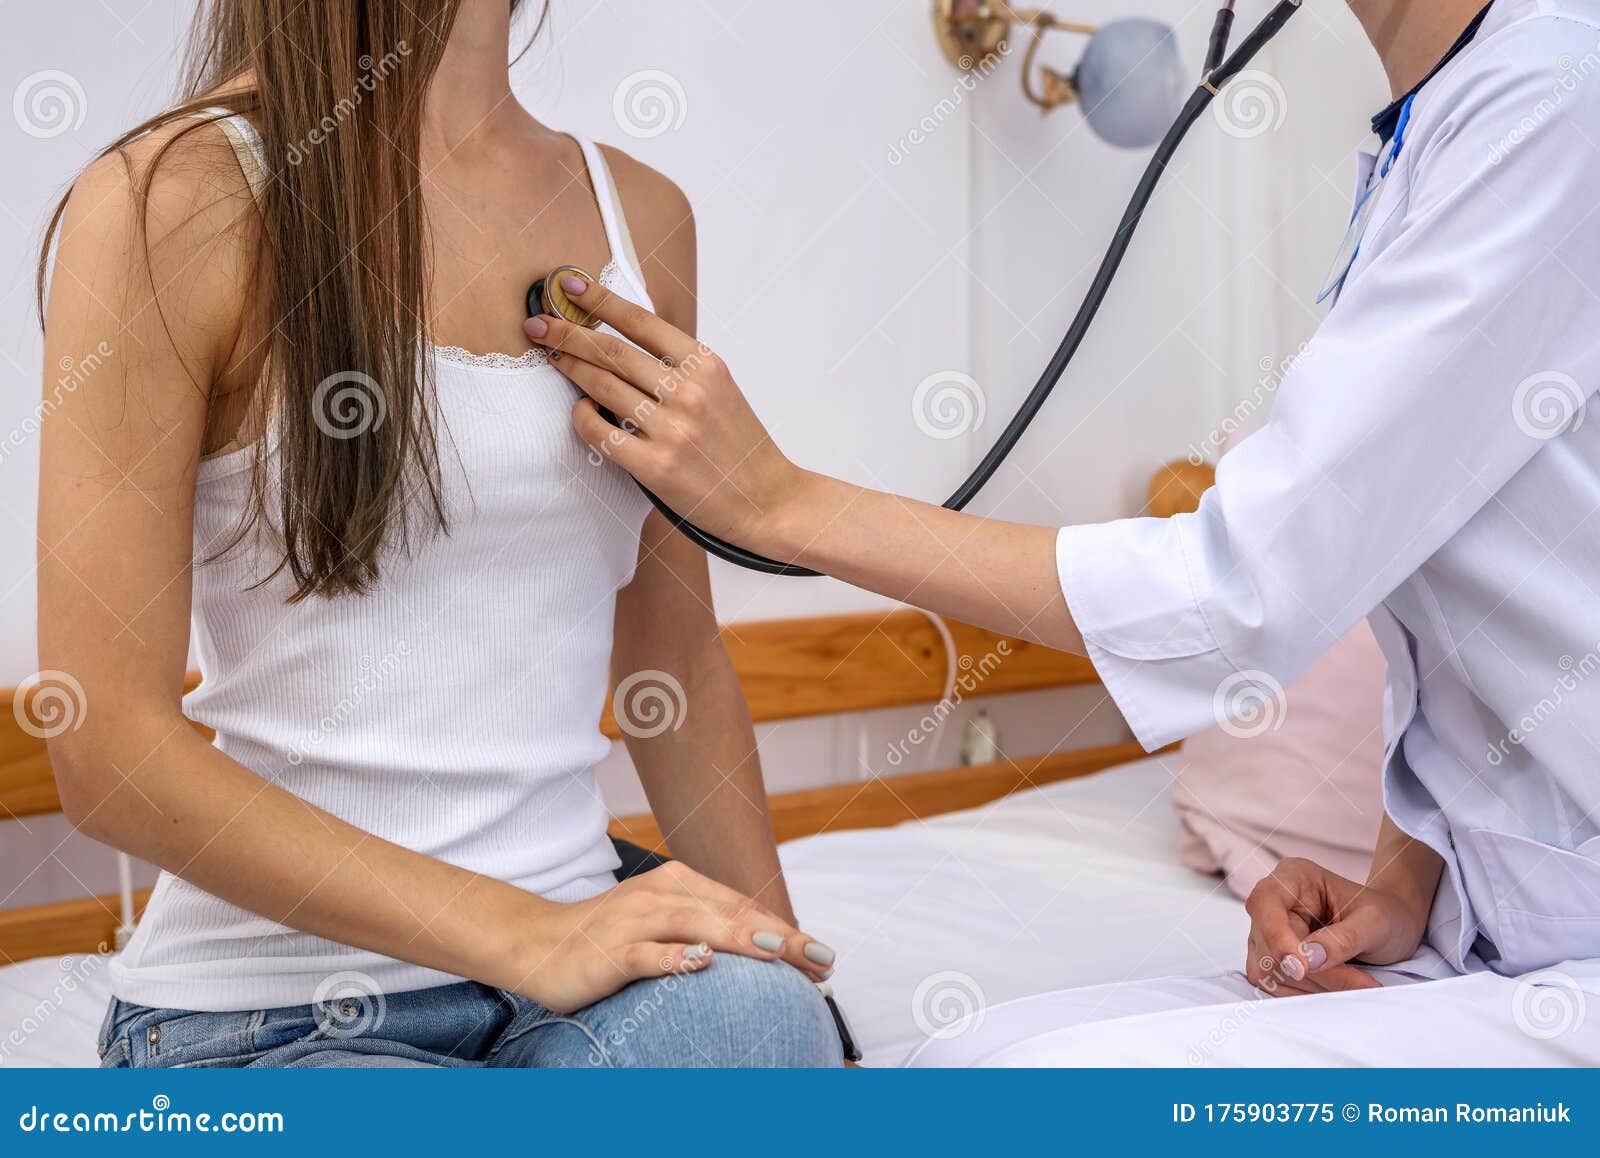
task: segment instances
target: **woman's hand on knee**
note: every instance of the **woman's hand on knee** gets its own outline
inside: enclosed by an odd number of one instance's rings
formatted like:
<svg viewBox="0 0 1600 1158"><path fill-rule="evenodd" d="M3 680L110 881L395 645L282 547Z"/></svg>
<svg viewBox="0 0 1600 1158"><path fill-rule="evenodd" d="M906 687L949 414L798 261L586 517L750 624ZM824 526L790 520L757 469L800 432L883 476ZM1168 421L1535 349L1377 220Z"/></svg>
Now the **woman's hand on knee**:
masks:
<svg viewBox="0 0 1600 1158"><path fill-rule="evenodd" d="M833 971L835 952L750 898L676 861L619 886L619 892L632 886L643 895L631 900L648 928L664 939L686 939L692 935L712 950L730 952L760 960L784 960L816 980L825 980Z"/></svg>
<svg viewBox="0 0 1600 1158"><path fill-rule="evenodd" d="M609 892L585 902L555 906L550 920L540 922L529 948L526 980L514 989L557 1013L572 1012L612 994L634 980L695 972L712 966L716 952L732 953L760 960L785 961L818 982L832 974L833 951L759 906L756 902L676 861L623 882Z"/></svg>
<svg viewBox="0 0 1600 1158"><path fill-rule="evenodd" d="M1425 930L1426 916L1390 893L1346 879L1308 860L1294 858L1283 861L1258 883L1245 904L1252 921L1245 974L1252 984L1275 997L1379 987L1379 981L1352 963L1391 964L1413 955Z"/></svg>

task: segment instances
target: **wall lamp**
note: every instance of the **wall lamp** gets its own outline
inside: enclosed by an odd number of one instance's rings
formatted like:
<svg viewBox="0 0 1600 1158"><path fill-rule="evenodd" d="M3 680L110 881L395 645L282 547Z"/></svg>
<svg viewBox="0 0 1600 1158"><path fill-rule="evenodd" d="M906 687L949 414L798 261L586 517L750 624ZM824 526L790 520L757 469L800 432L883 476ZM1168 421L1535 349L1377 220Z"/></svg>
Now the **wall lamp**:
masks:
<svg viewBox="0 0 1600 1158"><path fill-rule="evenodd" d="M1192 87L1184 69L1172 27L1148 19L1123 19L1100 25L1063 20L1044 9L1018 9L1003 0L934 0L934 30L945 56L958 68L987 72L1008 50L1014 27L1023 26L1031 33L1021 69L1024 96L1045 114L1067 104L1078 103L1093 132L1110 144L1128 149L1154 146L1166 132ZM1039 63L1038 53L1050 31L1088 37L1080 62L1069 74Z"/></svg>

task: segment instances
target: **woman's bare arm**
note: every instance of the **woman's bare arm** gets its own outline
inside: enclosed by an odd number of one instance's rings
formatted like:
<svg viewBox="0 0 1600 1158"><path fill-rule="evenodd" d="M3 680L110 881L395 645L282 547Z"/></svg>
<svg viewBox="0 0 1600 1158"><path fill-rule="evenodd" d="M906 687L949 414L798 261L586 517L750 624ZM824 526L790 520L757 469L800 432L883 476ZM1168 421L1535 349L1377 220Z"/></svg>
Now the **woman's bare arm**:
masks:
<svg viewBox="0 0 1600 1158"><path fill-rule="evenodd" d="M660 671L682 688L683 717L658 735L626 734L626 742L658 822L678 859L755 900L792 923L794 915L779 866L753 728L745 700L717 627L705 554L675 532L661 515L652 512L643 531L636 579L619 597L613 668L619 682L638 672ZM619 153L607 152L629 210L641 260L658 311L688 334L697 324L696 240L692 210L681 192L667 179Z"/></svg>
<svg viewBox="0 0 1600 1158"><path fill-rule="evenodd" d="M666 692L652 704L633 697L641 717L629 726L629 696L616 706L629 751L673 856L752 899L791 923L795 921L777 855L753 727L741 687L721 639L713 613L705 555L675 531L659 514L651 513L642 540L639 572L619 601L613 667L617 682L638 674L634 697ZM645 713L655 708L670 714L672 725L658 731L661 720Z"/></svg>
<svg viewBox="0 0 1600 1158"><path fill-rule="evenodd" d="M1012 523L952 511L923 502L864 488L814 472L800 472L783 516L773 520L773 533L765 548L776 555L892 598L1000 632L1081 655L1086 648L1068 607L1058 578L1055 528Z"/></svg>

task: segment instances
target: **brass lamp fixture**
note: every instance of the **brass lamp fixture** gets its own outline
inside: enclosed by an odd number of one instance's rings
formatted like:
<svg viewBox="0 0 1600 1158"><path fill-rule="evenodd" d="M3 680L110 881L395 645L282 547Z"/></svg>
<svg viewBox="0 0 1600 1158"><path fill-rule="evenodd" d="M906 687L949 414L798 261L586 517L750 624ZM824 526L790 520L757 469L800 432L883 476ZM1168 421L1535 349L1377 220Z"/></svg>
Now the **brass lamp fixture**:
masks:
<svg viewBox="0 0 1600 1158"><path fill-rule="evenodd" d="M1062 19L1046 9L1017 9L1004 0L933 0L934 31L945 57L959 69L988 73L1007 50L1015 27L1026 27L1031 37L1022 62L1022 88L1028 101L1046 113L1072 103L1080 103L1092 129L1111 144L1133 148L1155 144L1168 127L1188 92L1174 34L1169 26L1145 19L1123 19L1100 25ZM1080 62L1070 74L1040 63L1037 56L1049 32L1063 32L1089 38Z"/></svg>
<svg viewBox="0 0 1600 1158"><path fill-rule="evenodd" d="M1040 84L1036 90L1033 80L1037 54L1049 30L1092 36L1099 30L1098 25L1062 20L1045 9L1017 9L1001 0L934 0L935 33L949 62L968 71L978 67L990 58L1004 52L1014 24L1026 25L1032 34L1023 63L1023 89L1028 99L1045 113L1078 100L1079 94L1074 78L1046 65L1038 69Z"/></svg>

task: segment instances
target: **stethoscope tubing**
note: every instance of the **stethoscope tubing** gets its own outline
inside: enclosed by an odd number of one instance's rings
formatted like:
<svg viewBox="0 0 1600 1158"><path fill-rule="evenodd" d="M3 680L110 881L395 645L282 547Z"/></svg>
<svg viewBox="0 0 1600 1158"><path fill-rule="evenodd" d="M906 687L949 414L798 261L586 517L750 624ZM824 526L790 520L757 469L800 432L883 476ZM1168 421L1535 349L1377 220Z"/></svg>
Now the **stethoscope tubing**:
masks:
<svg viewBox="0 0 1600 1158"><path fill-rule="evenodd" d="M1216 96L1276 37L1301 6L1303 0L1281 0L1229 56L1209 72L1190 97L1151 158L1073 322L1037 382L979 464L943 506L951 511L962 511L979 494L1016 447L1070 366L1100 311L1159 183L1181 144ZM641 489L656 509L683 535L715 557L755 572L788 577L818 577L821 573L798 565L778 561L733 545L694 524L641 484ZM1218 54L1215 37L1209 59Z"/></svg>

